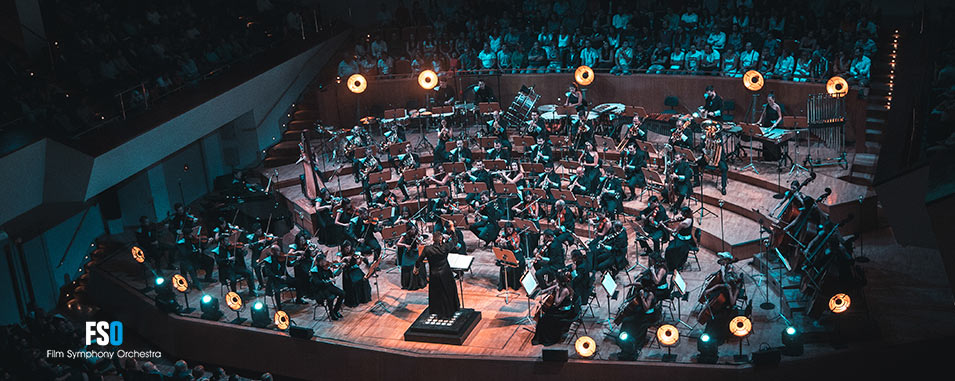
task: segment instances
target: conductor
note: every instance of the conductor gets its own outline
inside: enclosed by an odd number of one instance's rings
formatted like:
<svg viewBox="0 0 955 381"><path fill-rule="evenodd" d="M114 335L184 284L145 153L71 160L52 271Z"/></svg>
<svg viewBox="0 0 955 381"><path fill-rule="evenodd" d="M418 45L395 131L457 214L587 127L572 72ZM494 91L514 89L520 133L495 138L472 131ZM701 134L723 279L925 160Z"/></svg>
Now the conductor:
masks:
<svg viewBox="0 0 955 381"><path fill-rule="evenodd" d="M457 242L455 242L454 226L452 222L449 231L445 232L435 231L433 235L433 243L425 247L417 260L413 273L417 275L422 262L427 259L429 266L429 309L432 314L436 314L439 318L450 319L460 307L460 303L451 268L448 262L448 254L455 250Z"/></svg>

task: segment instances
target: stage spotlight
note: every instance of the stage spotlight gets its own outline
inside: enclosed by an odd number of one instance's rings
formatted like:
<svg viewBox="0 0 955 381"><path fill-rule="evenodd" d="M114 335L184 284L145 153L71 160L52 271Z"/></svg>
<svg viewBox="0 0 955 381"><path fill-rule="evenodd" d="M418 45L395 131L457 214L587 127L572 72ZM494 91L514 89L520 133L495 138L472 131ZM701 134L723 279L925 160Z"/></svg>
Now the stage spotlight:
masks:
<svg viewBox="0 0 955 381"><path fill-rule="evenodd" d="M790 326L785 329L781 334L782 340L784 347L782 353L788 356L798 356L802 355L804 350L800 335L800 333L794 327Z"/></svg>
<svg viewBox="0 0 955 381"><path fill-rule="evenodd" d="M211 295L205 294L200 300L200 309L202 313L201 315L201 319L217 321L222 318L223 314L219 307L219 300Z"/></svg>
<svg viewBox="0 0 955 381"><path fill-rule="evenodd" d="M178 313L180 308L179 304L175 299L175 294L167 281L162 277L157 277L155 280L155 289L156 293L154 300L157 307L160 311L168 313Z"/></svg>
<svg viewBox="0 0 955 381"><path fill-rule="evenodd" d="M424 70L419 74L418 79L418 83L422 88L426 90L430 90L437 86L438 80L437 75L434 71L430 70Z"/></svg>
<svg viewBox="0 0 955 381"><path fill-rule="evenodd" d="M141 248L137 246L133 246L131 249L131 254L134 260L138 263L144 263L145 259L144 253Z"/></svg>
<svg viewBox="0 0 955 381"><path fill-rule="evenodd" d="M743 79L744 87L749 90L754 92L761 90L764 84L764 78L762 74L755 70L749 70L744 74Z"/></svg>
<svg viewBox="0 0 955 381"><path fill-rule="evenodd" d="M285 311L276 311L276 312L273 316L273 322L276 326L276 328L283 331L288 329L290 325L290 319L288 315Z"/></svg>
<svg viewBox="0 0 955 381"><path fill-rule="evenodd" d="M707 333L703 333L697 341L697 347L698 351L697 360L698 363L715 364L718 360L718 342Z"/></svg>
<svg viewBox="0 0 955 381"><path fill-rule="evenodd" d="M367 87L367 83L365 78L360 74L352 74L348 79L347 86L350 91L354 93L359 94L365 91Z"/></svg>
<svg viewBox="0 0 955 381"><path fill-rule="evenodd" d="M661 345L665 346L667 349L667 354L663 355L662 361L667 362L674 362L677 356L671 353L671 347L675 345L679 340L679 331L674 325L666 324L659 327L656 334L657 338Z"/></svg>
<svg viewBox="0 0 955 381"><path fill-rule="evenodd" d="M826 87L828 94L834 97L841 97L846 95L849 91L849 87L847 81L843 78L839 76L834 76L827 81Z"/></svg>
<svg viewBox="0 0 955 381"><path fill-rule="evenodd" d="M739 338L739 353L734 356L734 361L739 363L748 361L748 357L743 354L742 344L743 342L743 338L749 335L752 329L752 323L747 316L740 315L733 318L729 324L729 331L735 336Z"/></svg>
<svg viewBox="0 0 955 381"><path fill-rule="evenodd" d="M619 334L618 338L622 341L626 341L629 339L629 335L627 332L623 331Z"/></svg>
<svg viewBox="0 0 955 381"><path fill-rule="evenodd" d="M155 285L158 287L162 287L165 283L165 278L164 278L160 276L155 279Z"/></svg>
<svg viewBox="0 0 955 381"><path fill-rule="evenodd" d="M589 66L583 65L578 67L575 71L574 78L576 83L580 85L585 86L590 85L594 80L595 75L593 70Z"/></svg>
<svg viewBox="0 0 955 381"><path fill-rule="evenodd" d="M847 294L843 293L838 293L830 298L829 303L829 307L830 311L836 314L840 314L848 310L851 304L851 299Z"/></svg>
<svg viewBox="0 0 955 381"><path fill-rule="evenodd" d="M226 305L232 310L236 312L237 317L230 322L233 324L239 324L243 323L246 319L241 317L239 311L242 307L243 303L241 298L235 291L231 291L226 294Z"/></svg>
<svg viewBox="0 0 955 381"><path fill-rule="evenodd" d="M188 289L188 283L184 276L180 274L174 274L172 278L173 287L178 291L185 293Z"/></svg>
<svg viewBox="0 0 955 381"><path fill-rule="evenodd" d="M270 318L268 308L266 304L260 301L257 301L253 303L251 311L252 325L253 327L264 328L268 326L271 322L273 320Z"/></svg>
<svg viewBox="0 0 955 381"><path fill-rule="evenodd" d="M575 344L575 348L576 352L580 357L585 358L589 358L593 356L596 352L596 344L594 339L588 336L581 336L576 340Z"/></svg>

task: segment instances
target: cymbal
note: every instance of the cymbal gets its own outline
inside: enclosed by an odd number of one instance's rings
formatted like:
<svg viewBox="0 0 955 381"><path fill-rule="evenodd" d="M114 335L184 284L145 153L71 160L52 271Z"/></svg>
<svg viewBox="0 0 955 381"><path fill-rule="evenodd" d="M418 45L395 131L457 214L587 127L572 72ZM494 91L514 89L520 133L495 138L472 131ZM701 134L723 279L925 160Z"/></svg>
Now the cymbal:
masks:
<svg viewBox="0 0 955 381"><path fill-rule="evenodd" d="M540 113L555 112L557 108L557 106L553 104L548 104L546 105L542 105L538 106L537 111Z"/></svg>

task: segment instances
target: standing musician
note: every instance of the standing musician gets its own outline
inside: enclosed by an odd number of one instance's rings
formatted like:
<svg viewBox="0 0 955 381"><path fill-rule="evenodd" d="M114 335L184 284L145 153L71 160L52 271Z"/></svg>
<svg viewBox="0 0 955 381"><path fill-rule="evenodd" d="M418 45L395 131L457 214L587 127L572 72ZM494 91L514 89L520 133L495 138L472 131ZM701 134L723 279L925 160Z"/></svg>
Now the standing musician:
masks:
<svg viewBox="0 0 955 381"><path fill-rule="evenodd" d="M419 245L423 245L425 237L420 234L416 224L412 221L407 223L408 230L400 236L396 244L397 248L397 256L401 270L400 281L401 288L405 290L417 290L427 286L427 274L424 273L424 263L418 263L417 260L419 253ZM417 268L417 274L414 273Z"/></svg>
<svg viewBox="0 0 955 381"><path fill-rule="evenodd" d="M497 237L500 231L499 222L503 213L498 209L496 199L492 200L487 191L481 193L478 199L472 202L474 213L478 213L483 217L479 220L469 225L469 229L473 234L485 243L485 247L491 244Z"/></svg>
<svg viewBox="0 0 955 381"><path fill-rule="evenodd" d="M159 232L156 224L151 222L149 218L145 216L141 216L139 220L140 226L136 233L137 244L143 250L146 261L150 262L154 268L159 269L161 265L161 260L166 251L159 239ZM172 259L167 259L167 265L171 268Z"/></svg>
<svg viewBox="0 0 955 381"><path fill-rule="evenodd" d="M535 144L530 147L526 154L526 158L531 162L535 163L546 164L545 165L551 161L552 153L552 148L548 139L543 136L539 135L535 138Z"/></svg>
<svg viewBox="0 0 955 381"><path fill-rule="evenodd" d="M512 251L517 259L517 263L497 263L500 268L499 276L499 280L497 288L501 292L506 286L514 290L519 290L521 286L520 277L526 272L526 263L522 248L521 234L516 230L511 222L507 222L500 236L495 241L495 246L501 249Z"/></svg>
<svg viewBox="0 0 955 381"><path fill-rule="evenodd" d="M586 120L585 113L588 108L588 103L584 98L582 92L579 88L576 83L571 82L568 86L568 91L565 93L566 97L564 104L565 107L574 107L580 120L582 121Z"/></svg>
<svg viewBox="0 0 955 381"><path fill-rule="evenodd" d="M676 199L671 205L671 211L674 211L682 205L684 199L690 195L692 191L693 170L689 163L685 161L682 153L678 152L674 154L674 171L669 175L670 189L664 196L670 200L675 195Z"/></svg>
<svg viewBox="0 0 955 381"><path fill-rule="evenodd" d="M555 238L555 231L551 229L546 229L543 233L543 240L537 249L531 263L536 270L535 277L542 288L546 287L556 278L558 271L565 266L565 250L563 246L564 238L564 234Z"/></svg>
<svg viewBox="0 0 955 381"><path fill-rule="evenodd" d="M392 157L391 162L396 171L398 178L396 187L399 189L404 197L403 201L406 201L410 199L407 187L407 183L403 175L407 170L419 168L420 166L420 159L418 155L411 152L410 145L405 145L403 153Z"/></svg>
<svg viewBox="0 0 955 381"><path fill-rule="evenodd" d="M623 192L621 179L613 175L611 167L607 166L601 168L602 175L599 181L600 185L597 197L598 197L600 204L606 211L610 219L615 219L618 213L622 208L622 200Z"/></svg>
<svg viewBox="0 0 955 381"><path fill-rule="evenodd" d="M369 180L370 174L380 172L384 169L374 153L368 152L365 157L357 160L355 167L359 172L357 172L357 176L362 186L366 202L371 202L371 192Z"/></svg>
<svg viewBox="0 0 955 381"><path fill-rule="evenodd" d="M278 242L275 242L266 247L261 253L259 263L262 269L262 272L266 282L266 295L272 295L277 309L282 309L281 291L285 286L291 283L288 273L286 258Z"/></svg>
<svg viewBox="0 0 955 381"><path fill-rule="evenodd" d="M347 237L355 244L355 250L364 253L372 253L374 261L380 257L382 249L380 244L374 233L380 229L380 222L375 218L370 217L367 208L363 207L359 209L358 215L352 218L349 224L349 228L346 232Z"/></svg>
<svg viewBox="0 0 955 381"><path fill-rule="evenodd" d="M580 312L580 302L572 287L572 276L570 271L564 270L557 274L557 283L543 290L544 298L538 314L538 319L532 344L548 346L559 343L577 317Z"/></svg>
<svg viewBox="0 0 955 381"><path fill-rule="evenodd" d="M455 147L449 153L449 158L451 162L463 162L466 168L470 169L473 161L471 149L465 147L465 140L456 140L455 143Z"/></svg>
<svg viewBox="0 0 955 381"><path fill-rule="evenodd" d="M344 294L344 305L351 307L356 307L361 304L366 303L371 301L371 290L369 281L365 277L365 273L361 270L360 265L369 263L366 257L355 251L353 242L347 238L342 244L338 255L339 261L342 262L343 272L342 287Z"/></svg>
<svg viewBox="0 0 955 381"><path fill-rule="evenodd" d="M204 250L206 255L214 258L218 272L218 282L223 285L228 285L232 291L236 291L235 282L235 276L233 270L235 260L232 249L229 248L227 235L214 235L210 240Z"/></svg>
<svg viewBox="0 0 955 381"><path fill-rule="evenodd" d="M642 227L647 236L653 243L652 252L659 253L660 251L661 242L669 242L669 233L664 229L664 224L668 219L666 210L655 194L654 195L649 197L648 206L640 212L639 220L643 222ZM644 240L637 241L645 251L650 253L650 245Z"/></svg>
<svg viewBox="0 0 955 381"><path fill-rule="evenodd" d="M309 279L312 291L312 296L314 300L329 307L329 317L333 320L338 320L342 318L341 310L345 294L343 290L335 285L335 277L342 273L343 262L336 261L332 262L328 260L324 252L320 252L313 260L310 270Z"/></svg>
<svg viewBox="0 0 955 381"><path fill-rule="evenodd" d="M689 207L685 206L680 209L679 214L674 217L671 221L678 221L677 225L673 228L669 228L664 223L663 227L675 237L669 244L664 254L666 260L667 268L670 271L682 269L686 262L690 250L695 246L692 235L693 227L693 222L692 211Z"/></svg>
<svg viewBox="0 0 955 381"><path fill-rule="evenodd" d="M627 186L630 191L630 196L627 200L634 200L637 196L635 190L637 187L642 188L646 188L646 180L642 169L647 167L648 156L646 152L641 149L638 145L631 141L626 145L621 158L623 165L626 178L626 182Z"/></svg>
<svg viewBox="0 0 955 381"><path fill-rule="evenodd" d="M341 200L341 208L337 211L333 220L333 224L329 234L334 240L328 243L333 244L340 245L342 241L347 238L347 232L350 226L351 221L355 214L355 210L349 198L345 198Z"/></svg>
<svg viewBox="0 0 955 381"><path fill-rule="evenodd" d="M319 196L316 202L315 207L317 219L316 235L320 243L328 245L336 245L339 238L332 235L334 228L334 218L332 212L337 206L340 200L336 200L326 187L319 189Z"/></svg>
<svg viewBox="0 0 955 381"><path fill-rule="evenodd" d="M592 143L588 141L589 142L584 143L584 147L583 151L578 159L581 166L584 167L587 177L591 179L592 183L596 181L599 176L598 168L600 164L600 158ZM591 185L597 185L595 182Z"/></svg>
<svg viewBox="0 0 955 381"><path fill-rule="evenodd" d="M446 143L449 142L452 137L450 129L448 125L447 119L441 119L441 126L438 135L438 141L435 145L433 151L433 156L432 167L437 167L444 163L449 161L449 155L446 147Z"/></svg>
<svg viewBox="0 0 955 381"><path fill-rule="evenodd" d="M723 98L717 94L713 85L709 85L705 88L704 99L704 105L700 106L699 109L700 116L707 119L715 119L720 117L723 104Z"/></svg>
<svg viewBox="0 0 955 381"><path fill-rule="evenodd" d="M770 91L767 96L767 102L764 106L759 119L756 124L757 124L763 127L777 128L782 120L782 111L780 105L776 103L776 98L774 92Z"/></svg>
<svg viewBox="0 0 955 381"><path fill-rule="evenodd" d="M627 257L628 245L628 240L626 230L621 222L615 219L612 223L612 232L599 240L593 247L591 252L596 262L595 271L609 271L614 275L621 270L625 270L629 264Z"/></svg>
<svg viewBox="0 0 955 381"><path fill-rule="evenodd" d="M647 330L661 318L657 307L658 301L652 289L647 289L637 282L632 296L625 301L623 309L616 317L614 323L619 325L619 333L617 337L617 345L622 349L617 355L618 360L636 360L639 354L639 349L643 347L646 343Z"/></svg>

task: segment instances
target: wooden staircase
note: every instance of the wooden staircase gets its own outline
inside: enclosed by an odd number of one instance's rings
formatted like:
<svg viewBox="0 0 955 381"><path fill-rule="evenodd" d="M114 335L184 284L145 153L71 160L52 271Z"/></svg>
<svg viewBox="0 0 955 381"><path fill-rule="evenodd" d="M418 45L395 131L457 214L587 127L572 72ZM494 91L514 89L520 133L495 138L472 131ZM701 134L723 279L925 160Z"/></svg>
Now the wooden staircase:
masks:
<svg viewBox="0 0 955 381"><path fill-rule="evenodd" d="M263 167L270 168L278 167L296 162L300 156L298 145L303 131L308 134L309 139L318 139L318 134L313 128L322 115L314 98L308 94L314 94L314 90L310 87L305 90L288 115L290 119L285 124L281 140L267 149Z"/></svg>
<svg viewBox="0 0 955 381"><path fill-rule="evenodd" d="M894 43L894 35L890 34L881 46L872 61L871 68L871 76L866 114L864 142L864 149L856 153L851 164L850 176L844 180L861 185L872 185L874 181L889 112L891 108L892 89L894 84L894 67L893 58L895 50Z"/></svg>

